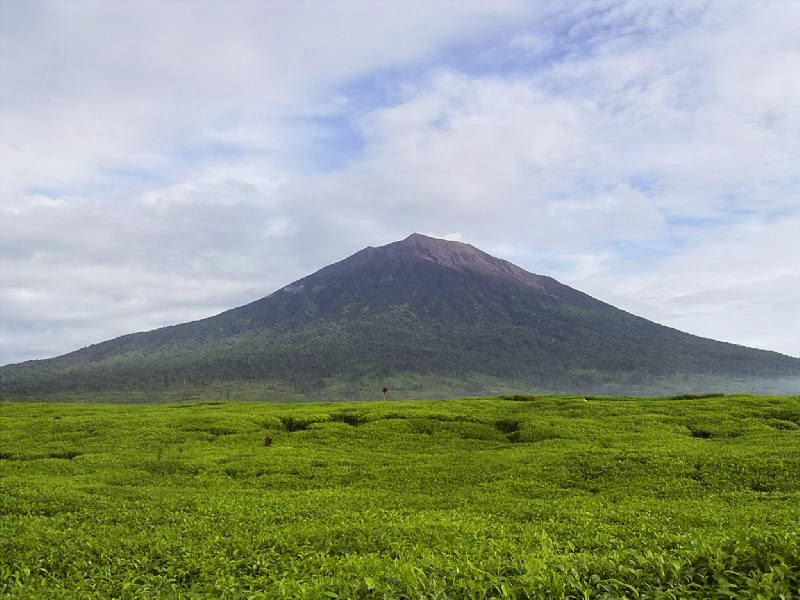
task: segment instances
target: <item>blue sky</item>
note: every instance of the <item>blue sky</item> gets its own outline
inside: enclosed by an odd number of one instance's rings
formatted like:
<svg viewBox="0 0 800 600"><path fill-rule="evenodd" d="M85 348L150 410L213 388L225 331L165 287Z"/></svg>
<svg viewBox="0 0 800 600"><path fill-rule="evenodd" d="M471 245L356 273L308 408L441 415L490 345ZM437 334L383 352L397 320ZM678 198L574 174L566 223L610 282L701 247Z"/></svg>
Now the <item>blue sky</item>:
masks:
<svg viewBox="0 0 800 600"><path fill-rule="evenodd" d="M697 334L800 356L800 271L794 248L800 229L800 40L800 5L793 1L614 1L310 2L60 2L0 0L0 219L0 364L55 355L122 334L195 319L250 301L365 246L389 243L414 231L461 239L534 272L546 274L638 315Z"/></svg>

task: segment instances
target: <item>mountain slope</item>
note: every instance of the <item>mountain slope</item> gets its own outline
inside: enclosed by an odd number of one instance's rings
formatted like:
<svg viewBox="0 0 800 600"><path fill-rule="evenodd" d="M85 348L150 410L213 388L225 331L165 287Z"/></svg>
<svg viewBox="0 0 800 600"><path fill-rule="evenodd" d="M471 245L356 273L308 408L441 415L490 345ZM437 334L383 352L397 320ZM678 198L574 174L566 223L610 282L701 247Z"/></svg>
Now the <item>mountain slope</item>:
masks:
<svg viewBox="0 0 800 600"><path fill-rule="evenodd" d="M466 244L413 234L404 240L377 248L369 247L254 302L199 321L120 337L57 358L3 367L4 389L20 394L203 385L216 381L276 382L309 395L337 381L377 388L383 380L398 376L439 378L460 394L459 382L476 381L506 382L507 389L604 389L615 385L642 388L661 382L715 381L795 377L800 375L800 359L700 338L636 317L544 276L533 274Z"/></svg>

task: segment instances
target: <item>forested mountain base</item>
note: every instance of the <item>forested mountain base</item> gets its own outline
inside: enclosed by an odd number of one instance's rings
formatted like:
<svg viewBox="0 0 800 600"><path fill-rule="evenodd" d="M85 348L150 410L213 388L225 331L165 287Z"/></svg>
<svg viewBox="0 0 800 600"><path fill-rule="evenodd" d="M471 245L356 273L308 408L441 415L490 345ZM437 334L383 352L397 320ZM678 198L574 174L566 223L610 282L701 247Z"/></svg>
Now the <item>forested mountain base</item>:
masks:
<svg viewBox="0 0 800 600"><path fill-rule="evenodd" d="M0 596L11 598L707 598L796 598L800 577L800 398L735 397L634 399L509 396L505 398L440 401L309 404L193 403L172 405L0 403Z"/></svg>

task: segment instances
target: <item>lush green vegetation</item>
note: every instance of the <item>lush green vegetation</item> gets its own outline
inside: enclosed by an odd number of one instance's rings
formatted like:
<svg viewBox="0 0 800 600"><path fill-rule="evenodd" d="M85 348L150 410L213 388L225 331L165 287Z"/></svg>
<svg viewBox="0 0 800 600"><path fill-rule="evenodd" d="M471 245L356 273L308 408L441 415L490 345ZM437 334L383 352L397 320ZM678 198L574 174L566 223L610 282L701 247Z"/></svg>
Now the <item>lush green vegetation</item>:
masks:
<svg viewBox="0 0 800 600"><path fill-rule="evenodd" d="M194 403L173 405L0 403L0 596L16 598L202 598L646 598L796 598L800 592L800 398L732 397L651 399L513 397L451 401L312 404Z"/></svg>

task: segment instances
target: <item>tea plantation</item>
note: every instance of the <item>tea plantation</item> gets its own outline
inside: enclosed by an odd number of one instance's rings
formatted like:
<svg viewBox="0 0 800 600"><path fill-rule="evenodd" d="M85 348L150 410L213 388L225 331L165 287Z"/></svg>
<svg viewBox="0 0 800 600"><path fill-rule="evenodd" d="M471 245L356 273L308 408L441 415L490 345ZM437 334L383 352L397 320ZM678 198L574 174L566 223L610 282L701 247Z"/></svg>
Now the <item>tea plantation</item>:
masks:
<svg viewBox="0 0 800 600"><path fill-rule="evenodd" d="M308 404L203 403L169 405L0 403L0 598L798 598L800 582L800 398L723 397L656 399L521 397L435 401Z"/></svg>

